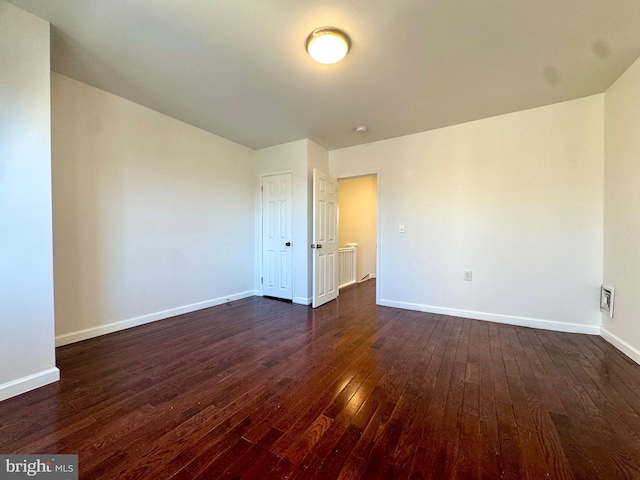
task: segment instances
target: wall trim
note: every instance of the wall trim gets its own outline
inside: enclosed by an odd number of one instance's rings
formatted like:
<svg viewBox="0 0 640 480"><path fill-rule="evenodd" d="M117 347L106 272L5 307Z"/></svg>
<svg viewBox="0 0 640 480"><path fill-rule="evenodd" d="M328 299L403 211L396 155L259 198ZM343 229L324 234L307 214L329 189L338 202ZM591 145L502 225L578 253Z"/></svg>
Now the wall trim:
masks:
<svg viewBox="0 0 640 480"><path fill-rule="evenodd" d="M357 281L357 283L362 283L372 279L376 279L377 277L375 273L373 274L368 274L362 279Z"/></svg>
<svg viewBox="0 0 640 480"><path fill-rule="evenodd" d="M183 314L227 303L227 300L233 301L255 296L259 294L257 290L250 290L243 292L229 295L209 300L149 314L137 317L114 322L91 328L76 331L56 336L55 341L56 347L62 346L103 335L164 319Z"/></svg>
<svg viewBox="0 0 640 480"><path fill-rule="evenodd" d="M309 298L303 297L294 297L293 302L294 303L296 304L309 305L312 303L312 299L310 296Z"/></svg>
<svg viewBox="0 0 640 480"><path fill-rule="evenodd" d="M615 347L631 359L640 365L640 351L628 343L604 328L601 328L601 335L604 339Z"/></svg>
<svg viewBox="0 0 640 480"><path fill-rule="evenodd" d="M54 367L43 371L1 384L0 385L0 401L22 394L49 384L59 381L60 377L60 373L58 368Z"/></svg>
<svg viewBox="0 0 640 480"><path fill-rule="evenodd" d="M493 322L512 325L549 330L571 333L577 333L599 335L601 331L600 325L587 325L524 317L493 314L489 313L447 308L381 299L377 304L392 307L453 316Z"/></svg>

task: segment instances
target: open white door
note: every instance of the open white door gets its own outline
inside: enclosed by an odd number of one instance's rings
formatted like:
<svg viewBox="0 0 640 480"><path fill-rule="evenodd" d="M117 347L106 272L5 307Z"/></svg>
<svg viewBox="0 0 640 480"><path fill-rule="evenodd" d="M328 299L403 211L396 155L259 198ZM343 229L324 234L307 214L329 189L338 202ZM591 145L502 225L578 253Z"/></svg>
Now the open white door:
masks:
<svg viewBox="0 0 640 480"><path fill-rule="evenodd" d="M292 279L293 275L291 237L291 174L282 174L262 177L262 217L263 221L262 244L263 267L262 274L262 294L268 296L291 300L293 296Z"/></svg>
<svg viewBox="0 0 640 480"><path fill-rule="evenodd" d="M314 169L313 174L313 242L311 246L313 250L313 290L312 307L315 308L337 298L338 290L337 253L338 248L337 225L337 179Z"/></svg>

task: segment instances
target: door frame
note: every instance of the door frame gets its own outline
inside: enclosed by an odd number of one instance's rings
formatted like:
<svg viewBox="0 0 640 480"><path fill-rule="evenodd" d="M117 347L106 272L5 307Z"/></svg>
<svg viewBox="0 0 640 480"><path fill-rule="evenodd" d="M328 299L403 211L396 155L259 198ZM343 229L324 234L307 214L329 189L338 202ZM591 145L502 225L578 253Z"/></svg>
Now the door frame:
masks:
<svg viewBox="0 0 640 480"><path fill-rule="evenodd" d="M336 175L337 180L374 175L376 176L376 304L379 305L381 284L383 279L382 270L381 226L381 183L382 171L378 169L367 170L362 171L343 173ZM338 219L339 217L339 202L338 204Z"/></svg>
<svg viewBox="0 0 640 480"><path fill-rule="evenodd" d="M292 197L290 209L290 215L292 236L291 255L291 264L292 300L295 304L295 281L296 277L295 258L295 253L298 242L294 241L293 210L293 179L294 173L292 169L272 172L260 173L258 179L256 205L260 213L257 217L255 238L257 247L255 254L256 255L255 262L260 267L256 269L257 273L255 281L257 286L256 290L260 296L264 296L263 284L261 280L264 276L263 252L263 232L264 216L262 200L262 188L264 178L277 175L289 174L291 177L291 189Z"/></svg>

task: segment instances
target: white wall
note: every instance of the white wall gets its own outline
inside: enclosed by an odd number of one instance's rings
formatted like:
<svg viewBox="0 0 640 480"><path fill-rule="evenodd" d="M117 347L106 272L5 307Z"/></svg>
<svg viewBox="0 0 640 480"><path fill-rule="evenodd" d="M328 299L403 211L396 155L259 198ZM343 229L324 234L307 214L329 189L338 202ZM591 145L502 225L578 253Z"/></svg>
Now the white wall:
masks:
<svg viewBox="0 0 640 480"><path fill-rule="evenodd" d="M261 260L261 200L259 186L261 177L265 175L276 174L288 172L292 173L292 249L294 269L293 288L293 302L307 305L311 303L312 289L312 260L310 247L312 235L312 184L313 168L328 172L328 151L308 138L285 144L258 150L255 155L256 193L255 201L256 215L255 221L256 229L256 289L259 289L262 265Z"/></svg>
<svg viewBox="0 0 640 480"><path fill-rule="evenodd" d="M333 151L329 154L331 172L338 176L370 173L377 169L380 175L381 233L378 273L379 300L381 304L544 328L594 333L599 332L600 318L598 302L602 271L603 225L603 94L573 101L365 145ZM463 281L463 270L473 270L473 282ZM406 224L406 233L398 233L399 223Z"/></svg>
<svg viewBox="0 0 640 480"><path fill-rule="evenodd" d="M59 374L55 361L53 334L54 323L51 199L51 186L49 44L49 23L0 0L0 400L7 398L58 380Z"/></svg>
<svg viewBox="0 0 640 480"><path fill-rule="evenodd" d="M640 83L640 58L608 89L605 95L605 185L604 208L604 283L615 288L614 318L603 315L602 335L638 362L640 362L640 283L638 275L640 271Z"/></svg>
<svg viewBox="0 0 640 480"><path fill-rule="evenodd" d="M368 275L374 279L376 275L377 212L377 177L373 175L362 176L339 179L339 247L345 247L347 243L358 242L357 257L357 279L361 280Z"/></svg>
<svg viewBox="0 0 640 480"><path fill-rule="evenodd" d="M56 329L58 345L213 305L254 294L254 203L253 150L231 142L118 97L58 74L52 74L53 181Z"/></svg>
<svg viewBox="0 0 640 480"><path fill-rule="evenodd" d="M265 175L292 172L292 251L294 270L293 277L293 302L308 305L310 301L310 291L308 281L309 271L307 245L308 240L307 225L307 207L308 185L307 173L308 155L308 140L305 139L256 151L255 156L256 199L255 204L256 246L256 288L259 289L262 264L261 259L261 221L260 178Z"/></svg>

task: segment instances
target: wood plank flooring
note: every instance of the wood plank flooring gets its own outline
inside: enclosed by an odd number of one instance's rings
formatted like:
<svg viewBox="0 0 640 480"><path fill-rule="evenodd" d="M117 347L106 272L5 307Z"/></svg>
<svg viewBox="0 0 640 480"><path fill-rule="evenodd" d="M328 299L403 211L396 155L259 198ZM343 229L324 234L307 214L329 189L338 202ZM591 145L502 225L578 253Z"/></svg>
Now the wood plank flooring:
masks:
<svg viewBox="0 0 640 480"><path fill-rule="evenodd" d="M56 355L62 378L60 382L0 403L0 453L79 453L81 479L346 479L613 479L640 478L640 367L597 336L558 333L375 306L375 281L344 290L338 300L317 309L254 297L59 348Z"/></svg>

